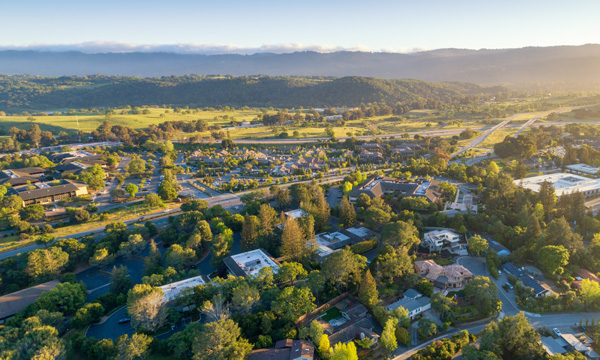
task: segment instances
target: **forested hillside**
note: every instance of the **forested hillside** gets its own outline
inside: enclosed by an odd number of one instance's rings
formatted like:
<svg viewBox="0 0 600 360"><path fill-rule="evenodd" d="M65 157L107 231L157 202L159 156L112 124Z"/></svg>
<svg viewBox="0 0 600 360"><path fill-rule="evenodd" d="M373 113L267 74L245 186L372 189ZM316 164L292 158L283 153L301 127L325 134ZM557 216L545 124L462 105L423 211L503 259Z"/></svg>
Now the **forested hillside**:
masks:
<svg viewBox="0 0 600 360"><path fill-rule="evenodd" d="M478 94L496 94L506 90L500 87L486 87L474 84L449 82L435 83L416 80L391 80L357 77L331 78L307 77L224 77L198 76L147 78L107 76L67 77L0 76L0 110L6 111L29 110L49 110L53 109L153 105L167 104L177 106L202 107L209 106L298 107L353 106L375 102L393 105L400 103L416 107L438 107L441 103L456 102L470 103L478 100Z"/></svg>

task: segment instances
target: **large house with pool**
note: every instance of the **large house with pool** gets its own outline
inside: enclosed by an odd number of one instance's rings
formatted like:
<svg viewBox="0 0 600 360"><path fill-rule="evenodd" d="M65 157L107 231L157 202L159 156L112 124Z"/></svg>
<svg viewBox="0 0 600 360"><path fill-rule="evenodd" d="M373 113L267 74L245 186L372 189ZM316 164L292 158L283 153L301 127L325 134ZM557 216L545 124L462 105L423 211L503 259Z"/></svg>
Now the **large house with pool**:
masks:
<svg viewBox="0 0 600 360"><path fill-rule="evenodd" d="M396 179L388 177L378 176L369 179L359 187L349 193L349 202L355 204L360 194L367 194L370 198L381 197L385 195L390 194L396 197L424 197L431 202L436 202L441 195L441 190L439 186L439 181L433 180L429 181L419 180L415 182Z"/></svg>

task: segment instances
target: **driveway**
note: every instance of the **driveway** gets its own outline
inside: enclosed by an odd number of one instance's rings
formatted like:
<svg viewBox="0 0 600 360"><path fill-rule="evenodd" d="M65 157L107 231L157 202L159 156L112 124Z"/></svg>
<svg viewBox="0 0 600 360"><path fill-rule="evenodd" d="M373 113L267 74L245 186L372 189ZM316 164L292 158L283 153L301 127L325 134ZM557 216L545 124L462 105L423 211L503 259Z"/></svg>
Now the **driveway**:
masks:
<svg viewBox="0 0 600 360"><path fill-rule="evenodd" d="M130 322L119 324L119 320L127 316L127 307L123 307L114 313L104 322L100 324L94 324L89 327L86 333L86 337L93 337L97 339L110 339L115 340L119 337L125 334L132 335L135 331Z"/></svg>
<svg viewBox="0 0 600 360"><path fill-rule="evenodd" d="M476 276L487 276L495 283L498 289L498 296L502 303L502 312L507 316L515 315L521 311L516 304L514 290L505 291L502 286L508 282L507 276L503 270L498 280L496 280L490 276L484 258L465 256L456 258L456 263L463 266L473 273Z"/></svg>

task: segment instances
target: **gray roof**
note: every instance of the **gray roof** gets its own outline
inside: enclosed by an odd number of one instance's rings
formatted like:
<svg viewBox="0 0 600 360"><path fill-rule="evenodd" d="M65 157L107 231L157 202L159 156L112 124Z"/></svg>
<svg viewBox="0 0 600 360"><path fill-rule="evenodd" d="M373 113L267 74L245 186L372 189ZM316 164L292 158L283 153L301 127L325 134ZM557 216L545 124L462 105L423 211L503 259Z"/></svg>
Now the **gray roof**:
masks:
<svg viewBox="0 0 600 360"><path fill-rule="evenodd" d="M524 275L518 279L522 282L524 286L532 288L534 292L535 295L543 293L547 291L538 281L530 277L531 276Z"/></svg>
<svg viewBox="0 0 600 360"><path fill-rule="evenodd" d="M65 184L53 186L46 188L31 190L22 191L18 194L22 199L24 201L41 198L48 196L51 196L68 193L76 191L80 188L74 184L69 182Z"/></svg>
<svg viewBox="0 0 600 360"><path fill-rule="evenodd" d="M404 298L408 298L413 299L423 296L420 292L414 289L409 289L404 292Z"/></svg>
<svg viewBox="0 0 600 360"><path fill-rule="evenodd" d="M0 319L4 319L12 316L25 309L25 307L34 302L45 292L52 290L60 283L58 280L54 280L42 284L25 289L6 295L0 297Z"/></svg>
<svg viewBox="0 0 600 360"><path fill-rule="evenodd" d="M551 336L547 336L549 337L545 337L541 338L542 345L543 345L547 353L551 356L552 356L556 354L561 354L566 353L566 349L557 342L556 339Z"/></svg>

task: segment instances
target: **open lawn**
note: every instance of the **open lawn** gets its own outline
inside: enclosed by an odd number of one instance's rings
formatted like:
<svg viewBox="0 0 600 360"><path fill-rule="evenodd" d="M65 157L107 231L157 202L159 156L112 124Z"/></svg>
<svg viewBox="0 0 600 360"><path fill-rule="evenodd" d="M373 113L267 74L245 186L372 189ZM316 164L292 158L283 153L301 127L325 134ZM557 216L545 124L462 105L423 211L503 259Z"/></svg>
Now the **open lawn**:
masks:
<svg viewBox="0 0 600 360"><path fill-rule="evenodd" d="M334 306L332 307L326 311L322 318L323 321L328 322L334 319L336 319L342 316L340 309Z"/></svg>

